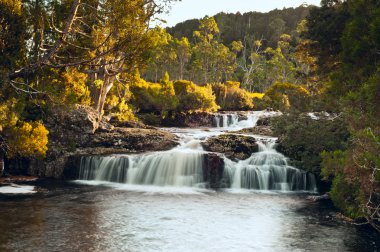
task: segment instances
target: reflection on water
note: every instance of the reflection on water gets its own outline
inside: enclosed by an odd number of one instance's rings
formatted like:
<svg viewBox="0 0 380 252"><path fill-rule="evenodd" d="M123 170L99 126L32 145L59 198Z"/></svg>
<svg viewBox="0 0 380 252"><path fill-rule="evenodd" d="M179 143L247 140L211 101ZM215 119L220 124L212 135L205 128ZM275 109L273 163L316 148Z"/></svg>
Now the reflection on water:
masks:
<svg viewBox="0 0 380 252"><path fill-rule="evenodd" d="M213 251L376 251L379 247L380 237L371 232L351 226L329 221L326 216L330 212L317 203L311 203L305 200L305 195L272 193L241 193L198 191L161 191L157 189L141 190L144 188L107 188L99 186L79 186L62 187L56 192L22 198L1 199L0 212L0 251Z"/></svg>

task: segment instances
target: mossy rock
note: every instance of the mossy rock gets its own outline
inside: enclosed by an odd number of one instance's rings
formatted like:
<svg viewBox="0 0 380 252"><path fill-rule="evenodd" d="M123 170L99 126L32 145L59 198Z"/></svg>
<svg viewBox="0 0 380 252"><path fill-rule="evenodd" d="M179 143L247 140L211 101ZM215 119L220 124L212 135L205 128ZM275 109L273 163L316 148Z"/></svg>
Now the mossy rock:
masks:
<svg viewBox="0 0 380 252"><path fill-rule="evenodd" d="M209 138L206 142L202 143L203 148L207 151L220 153L224 154L227 158L235 160L243 160L249 158L253 153L258 152L259 147L254 137L243 136L231 134L225 134L215 137Z"/></svg>

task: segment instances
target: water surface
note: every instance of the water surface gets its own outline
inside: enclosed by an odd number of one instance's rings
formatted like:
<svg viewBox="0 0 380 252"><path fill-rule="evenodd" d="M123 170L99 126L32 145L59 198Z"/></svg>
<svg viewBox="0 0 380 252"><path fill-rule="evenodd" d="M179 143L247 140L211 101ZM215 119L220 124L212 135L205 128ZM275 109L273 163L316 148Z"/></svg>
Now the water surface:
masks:
<svg viewBox="0 0 380 252"><path fill-rule="evenodd" d="M0 208L0 251L323 251L378 251L380 244L380 236L366 229L334 221L330 218L336 213L326 206L308 201L305 194L233 190L220 192L192 189L148 187L126 187L116 184L107 184L109 186L68 184L58 188L31 196L2 198Z"/></svg>

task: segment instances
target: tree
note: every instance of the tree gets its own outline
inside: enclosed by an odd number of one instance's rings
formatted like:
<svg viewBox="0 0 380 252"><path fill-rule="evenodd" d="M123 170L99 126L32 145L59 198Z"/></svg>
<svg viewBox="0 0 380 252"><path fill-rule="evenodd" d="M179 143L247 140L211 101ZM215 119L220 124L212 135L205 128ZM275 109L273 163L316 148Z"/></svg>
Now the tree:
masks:
<svg viewBox="0 0 380 252"><path fill-rule="evenodd" d="M118 74L123 72L132 71L137 65L141 65L149 48L149 21L157 13L162 11L170 0L162 1L160 5L153 0L113 1L94 1L75 0L62 2L50 1L45 3L48 12L52 14L49 22L49 28L44 25L35 25L34 45L41 53L34 52L30 58L20 66L13 66L3 80L3 84L12 86L20 91L30 92L30 84L28 80L40 70L46 68L63 68L69 66L75 66L88 74L88 79L94 106L100 113L103 109L106 97Z"/></svg>
<svg viewBox="0 0 380 252"><path fill-rule="evenodd" d="M194 35L199 41L194 45L193 52L194 52L193 67L202 74L204 83L214 83L222 81L226 81L229 76L235 69L236 56L230 51L228 47L218 42L214 38L216 34L220 31L213 17L206 17L200 21L199 31L194 31Z"/></svg>
<svg viewBox="0 0 380 252"><path fill-rule="evenodd" d="M189 62L192 54L192 51L191 46L187 38L186 37L182 37L181 40L175 40L176 45L177 49L177 57L179 68L179 78L180 80L184 79L184 72L186 64Z"/></svg>

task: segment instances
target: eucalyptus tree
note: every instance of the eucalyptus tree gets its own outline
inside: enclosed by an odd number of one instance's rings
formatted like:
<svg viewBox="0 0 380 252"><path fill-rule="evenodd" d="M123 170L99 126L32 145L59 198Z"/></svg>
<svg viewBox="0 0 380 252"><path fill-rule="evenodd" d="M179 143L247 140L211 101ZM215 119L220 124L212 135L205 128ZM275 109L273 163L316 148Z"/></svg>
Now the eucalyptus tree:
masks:
<svg viewBox="0 0 380 252"><path fill-rule="evenodd" d="M20 26L30 26L24 28L24 34L32 30L32 35L29 40L21 40L19 47L25 48L29 53L25 54L24 60L14 64L8 64L7 73L2 81L3 85L12 87L20 92L31 93L39 93L29 81L31 76L38 74L42 69L63 69L69 67L74 67L87 74L94 108L102 112L106 96L113 85L119 74L131 71L144 63L147 56L147 51L150 47L150 24L157 14L166 10L172 0L127 0L44 0L26 1L23 6L20 1L15 0L9 2L15 5L17 10L12 12L14 16L28 17L27 10L35 10L34 14L28 16L32 21L20 21ZM37 9L41 9L39 17L32 15L38 15ZM8 3L9 1L2 0L1 4ZM18 49L9 48L14 53ZM18 25L11 22L12 28ZM17 42L12 46L18 46ZM6 39L1 40L7 43ZM6 36L12 38L16 36Z"/></svg>

